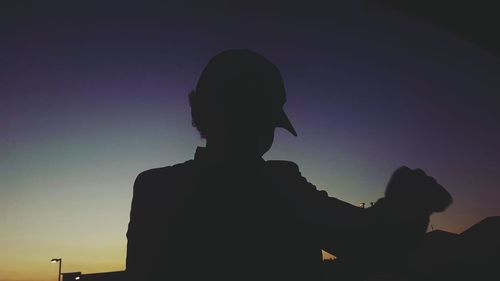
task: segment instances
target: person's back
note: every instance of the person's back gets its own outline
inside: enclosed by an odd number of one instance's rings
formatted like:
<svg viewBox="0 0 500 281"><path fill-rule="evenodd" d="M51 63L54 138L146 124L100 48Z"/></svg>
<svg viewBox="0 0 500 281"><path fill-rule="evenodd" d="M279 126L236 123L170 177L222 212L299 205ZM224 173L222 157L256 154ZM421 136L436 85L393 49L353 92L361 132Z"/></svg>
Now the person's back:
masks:
<svg viewBox="0 0 500 281"><path fill-rule="evenodd" d="M170 167L155 169L144 172L138 177L135 186L133 209L128 236L129 240L142 239L141 243L130 244L128 249L127 270L139 272L141 276L148 276L147 280L198 280L216 276L218 280L315 280L314 275L319 275L322 257L318 239L311 235L313 226L309 226L292 214L291 203L283 194L282 178L297 172L292 163L257 160L243 163L235 159L217 159L199 147L194 160Z"/></svg>

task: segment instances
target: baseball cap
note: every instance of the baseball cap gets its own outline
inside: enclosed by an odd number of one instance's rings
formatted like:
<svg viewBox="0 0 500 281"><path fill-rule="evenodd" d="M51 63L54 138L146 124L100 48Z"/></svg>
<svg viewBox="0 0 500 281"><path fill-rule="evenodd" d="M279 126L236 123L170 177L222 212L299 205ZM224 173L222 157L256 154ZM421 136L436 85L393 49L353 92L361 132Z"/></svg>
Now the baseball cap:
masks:
<svg viewBox="0 0 500 281"><path fill-rule="evenodd" d="M298 136L283 108L286 101L286 94L282 76L278 68L271 62L261 55L247 49L234 49L221 52L212 58L204 69L198 81L196 88L196 94L205 99L215 100L222 104L229 103L237 108L244 103L240 108L248 108L253 111L253 114L265 114L268 121L272 123L275 127L280 127L285 129L295 136Z"/></svg>

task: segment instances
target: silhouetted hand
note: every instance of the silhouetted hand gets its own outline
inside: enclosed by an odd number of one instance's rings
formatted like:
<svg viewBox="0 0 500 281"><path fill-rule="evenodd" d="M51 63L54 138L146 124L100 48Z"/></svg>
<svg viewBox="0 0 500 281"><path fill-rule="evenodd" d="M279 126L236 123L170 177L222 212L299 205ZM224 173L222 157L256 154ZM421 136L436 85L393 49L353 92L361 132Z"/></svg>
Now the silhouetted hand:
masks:
<svg viewBox="0 0 500 281"><path fill-rule="evenodd" d="M405 166L402 166L393 173L386 188L385 195L387 199L392 201L397 202L403 206L408 207L415 211L424 212L430 214L434 212L443 212L452 202L452 198L446 189L437 182L434 178L429 176L422 169L411 169Z"/></svg>

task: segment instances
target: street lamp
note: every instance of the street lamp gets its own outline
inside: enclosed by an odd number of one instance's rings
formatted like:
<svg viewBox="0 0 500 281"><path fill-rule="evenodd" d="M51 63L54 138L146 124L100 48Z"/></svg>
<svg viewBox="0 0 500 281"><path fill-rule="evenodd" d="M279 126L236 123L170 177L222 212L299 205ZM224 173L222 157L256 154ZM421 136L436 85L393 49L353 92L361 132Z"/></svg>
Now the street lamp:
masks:
<svg viewBox="0 0 500 281"><path fill-rule="evenodd" d="M58 277L58 281L60 281L61 273L62 262L62 258L53 258L51 261L51 263L57 263L55 262L59 263L59 270Z"/></svg>

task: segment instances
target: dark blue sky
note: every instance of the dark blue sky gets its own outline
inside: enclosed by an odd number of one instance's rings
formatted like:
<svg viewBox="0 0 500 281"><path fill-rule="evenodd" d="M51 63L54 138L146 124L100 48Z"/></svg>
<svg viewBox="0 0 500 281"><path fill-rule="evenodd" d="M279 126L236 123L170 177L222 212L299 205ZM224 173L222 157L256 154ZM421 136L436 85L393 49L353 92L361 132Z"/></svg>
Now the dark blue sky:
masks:
<svg viewBox="0 0 500 281"><path fill-rule="evenodd" d="M233 1L173 5L150 2L117 6L79 1L61 4L19 4L2 10L0 56L0 213L5 214L0 221L0 246L6 254L0 255L0 276L8 276L9 280L33 279L46 280L53 272L44 262L57 254L68 258L67 271L105 271L124 268L126 233L134 177L142 170L176 163L192 158L196 145L204 145L190 122L187 94L194 86L204 65L216 53L229 48L248 48L264 54L282 70L288 94L287 112L299 135L294 137L278 128L275 145L264 158L295 160L308 180L331 195L353 203L374 201L381 196L390 174L400 165L422 168L439 180L456 198L449 210L432 218L433 227L459 232L486 216L499 215L500 133L499 93L500 87L500 59L440 28L370 2L350 1L346 4L323 4L308 0L307 5L251 2L236 6ZM32 272L25 272L25 267L34 268Z"/></svg>

